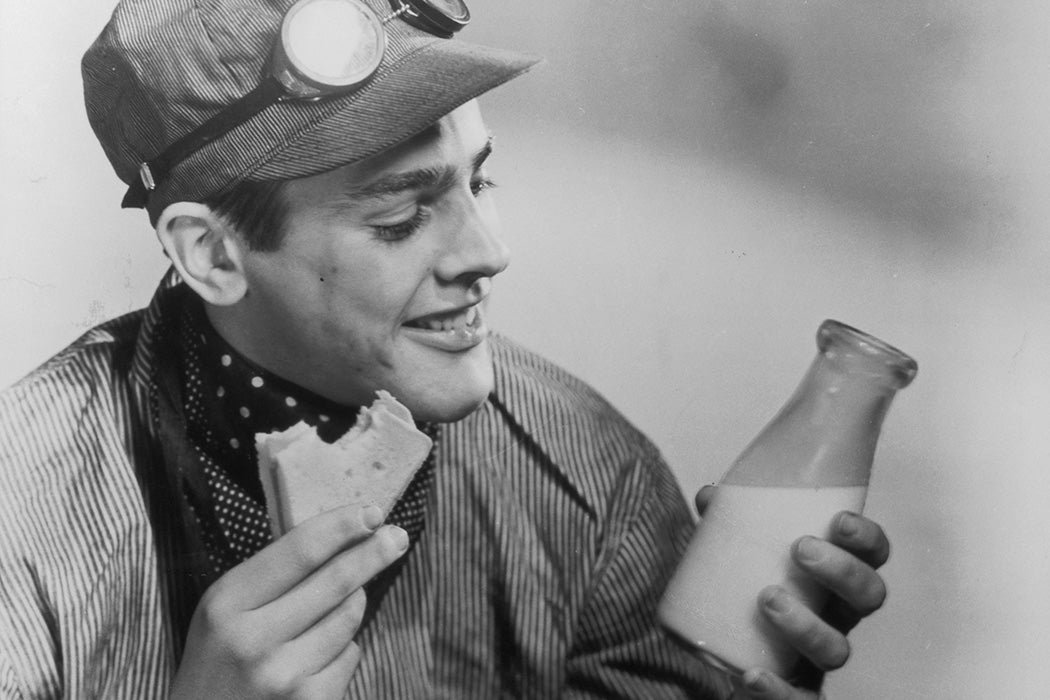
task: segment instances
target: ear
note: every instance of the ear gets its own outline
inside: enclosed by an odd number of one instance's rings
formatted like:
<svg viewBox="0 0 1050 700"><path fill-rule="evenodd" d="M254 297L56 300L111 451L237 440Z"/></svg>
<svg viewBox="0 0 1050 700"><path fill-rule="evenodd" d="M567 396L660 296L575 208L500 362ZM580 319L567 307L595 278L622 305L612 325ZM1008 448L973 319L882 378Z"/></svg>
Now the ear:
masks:
<svg viewBox="0 0 1050 700"><path fill-rule="evenodd" d="M165 208L156 223L156 233L165 251L183 280L206 302L221 306L230 306L243 298L247 291L247 284L242 263L242 244L232 229L206 205L192 202L176 202Z"/></svg>

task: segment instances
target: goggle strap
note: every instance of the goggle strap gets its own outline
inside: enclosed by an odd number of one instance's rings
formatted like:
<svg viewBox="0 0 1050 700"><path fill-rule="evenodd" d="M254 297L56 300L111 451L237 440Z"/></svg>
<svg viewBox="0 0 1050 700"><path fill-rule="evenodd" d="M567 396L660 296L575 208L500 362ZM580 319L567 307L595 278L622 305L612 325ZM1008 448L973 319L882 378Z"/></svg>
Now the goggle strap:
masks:
<svg viewBox="0 0 1050 700"><path fill-rule="evenodd" d="M150 161L143 162L140 167L139 177L132 181L122 203L122 208L145 208L150 191L168 176L173 166L212 141L228 132L230 125L242 124L263 110L279 101L285 94L284 88L276 78L268 76L253 89L228 107L224 109L178 140L162 153Z"/></svg>
<svg viewBox="0 0 1050 700"><path fill-rule="evenodd" d="M455 16L437 7L428 0L390 0L391 7L397 6L395 14L401 17L409 24L442 38L451 38L466 25L470 18L469 9L462 2L463 15Z"/></svg>

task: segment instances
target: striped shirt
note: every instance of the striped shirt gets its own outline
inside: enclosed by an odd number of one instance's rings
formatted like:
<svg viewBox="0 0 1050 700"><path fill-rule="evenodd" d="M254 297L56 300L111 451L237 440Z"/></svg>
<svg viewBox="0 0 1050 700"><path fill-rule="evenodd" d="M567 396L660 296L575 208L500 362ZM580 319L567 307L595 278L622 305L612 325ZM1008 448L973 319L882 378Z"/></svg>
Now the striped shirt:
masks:
<svg viewBox="0 0 1050 700"><path fill-rule="evenodd" d="M465 420L442 426L424 530L371 622L357 637L364 655L348 691L348 698L725 698L726 681L665 637L654 621L656 603L694 525L681 491L655 448L587 385L504 338L492 338L497 384L487 402ZM147 400L158 320L177 311L164 306L165 289L178 282L169 276L149 307L97 327L0 396L0 698L164 698L177 662L162 560L144 492L158 452Z"/></svg>

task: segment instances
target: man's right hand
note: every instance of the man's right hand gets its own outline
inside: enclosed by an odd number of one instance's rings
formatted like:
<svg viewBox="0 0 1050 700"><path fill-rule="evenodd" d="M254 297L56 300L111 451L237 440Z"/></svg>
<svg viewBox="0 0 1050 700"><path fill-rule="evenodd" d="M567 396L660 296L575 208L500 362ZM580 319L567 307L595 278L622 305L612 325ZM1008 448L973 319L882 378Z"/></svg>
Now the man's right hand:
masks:
<svg viewBox="0 0 1050 700"><path fill-rule="evenodd" d="M207 590L192 617L183 658L172 685L172 700L281 698L342 699L361 653L353 640L366 610L363 585L407 551L408 535L396 526L379 527L382 515L378 508L349 506L324 513L297 526L252 557L227 572Z"/></svg>

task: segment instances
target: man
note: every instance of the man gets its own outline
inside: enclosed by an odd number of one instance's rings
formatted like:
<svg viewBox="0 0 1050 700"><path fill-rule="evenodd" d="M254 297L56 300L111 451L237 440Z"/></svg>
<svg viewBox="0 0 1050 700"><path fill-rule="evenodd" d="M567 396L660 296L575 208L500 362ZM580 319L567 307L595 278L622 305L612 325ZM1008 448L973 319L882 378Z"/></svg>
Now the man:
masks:
<svg viewBox="0 0 1050 700"><path fill-rule="evenodd" d="M693 527L681 493L655 448L586 385L489 330L484 309L495 278L508 264L486 174L493 143L474 97L526 71L535 60L450 39L468 17L459 3L391 0L245 0L235 3L126 0L84 58L85 94L91 122L115 170L130 186L125 205L146 207L172 268L148 309L100 326L2 395L0 578L0 689L5 697L341 698L451 697L811 698L815 693L755 668L735 684L698 661L655 626L654 607ZM255 465L254 434L308 421L330 440L345 432L378 389L388 390L408 407L437 445L385 525L376 512L345 507L320 515L272 542ZM838 517L830 543L807 538L792 551L800 566L837 594L841 630L880 605L885 591L875 570L889 547L876 524L849 514ZM849 651L844 635L774 586L756 594L756 604L811 663L793 681L813 687L814 669L841 667Z"/></svg>

